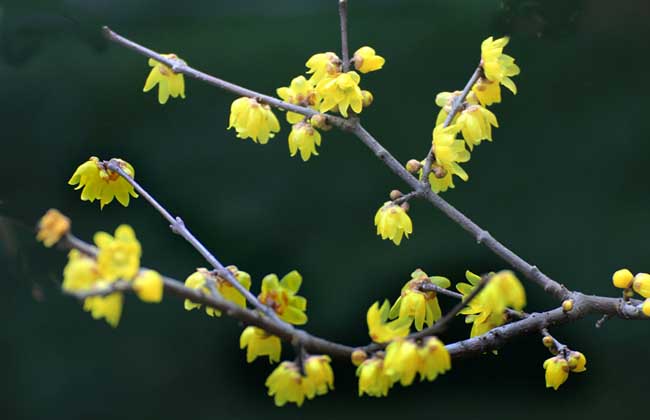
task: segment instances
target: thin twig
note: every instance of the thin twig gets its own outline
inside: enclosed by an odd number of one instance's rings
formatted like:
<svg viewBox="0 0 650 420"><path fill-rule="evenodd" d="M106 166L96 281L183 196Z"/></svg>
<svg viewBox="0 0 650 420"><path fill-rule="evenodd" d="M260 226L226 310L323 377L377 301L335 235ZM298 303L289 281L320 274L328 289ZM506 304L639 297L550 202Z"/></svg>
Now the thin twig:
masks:
<svg viewBox="0 0 650 420"><path fill-rule="evenodd" d="M350 62L348 42L348 31L347 27L348 15L348 0L339 0L339 14L340 18L341 40L341 51L342 67L344 72L349 71L350 66Z"/></svg>
<svg viewBox="0 0 650 420"><path fill-rule="evenodd" d="M444 121L442 127L445 128L449 126L460 109L470 91L482 73L482 66L479 64L470 78L459 96L454 99L451 110ZM429 174L430 174L434 157L434 148L431 146L422 170L422 183L429 189Z"/></svg>
<svg viewBox="0 0 650 420"><path fill-rule="evenodd" d="M272 309L262 303L234 277L234 275L220 263L218 259L192 234L180 217L175 217L168 211L136 181L128 174L125 172L117 161L111 160L106 165L108 169L119 174L123 178L153 207L170 223L171 230L182 237L200 253L214 268L220 277L225 279L240 293L244 296L249 303L276 322L285 323L280 320Z"/></svg>
<svg viewBox="0 0 650 420"><path fill-rule="evenodd" d="M393 199L393 204L398 205L410 201L411 199L419 197L422 193L419 191L412 191L394 200Z"/></svg>
<svg viewBox="0 0 650 420"><path fill-rule="evenodd" d="M548 349L554 354L562 353L564 355L568 349L568 347L564 344L560 342L553 336L549 333L548 328L542 328L541 333L543 337L548 337L552 340L553 344L553 347Z"/></svg>

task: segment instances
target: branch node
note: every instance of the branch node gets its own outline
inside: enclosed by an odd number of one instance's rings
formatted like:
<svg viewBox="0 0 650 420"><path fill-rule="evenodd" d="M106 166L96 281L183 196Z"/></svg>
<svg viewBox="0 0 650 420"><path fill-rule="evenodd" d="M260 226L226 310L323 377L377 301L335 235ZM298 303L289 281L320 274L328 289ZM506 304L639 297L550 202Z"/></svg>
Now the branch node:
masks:
<svg viewBox="0 0 650 420"><path fill-rule="evenodd" d="M478 234L476 238L477 244L481 244L490 237L490 236L489 232L485 230L481 230Z"/></svg>

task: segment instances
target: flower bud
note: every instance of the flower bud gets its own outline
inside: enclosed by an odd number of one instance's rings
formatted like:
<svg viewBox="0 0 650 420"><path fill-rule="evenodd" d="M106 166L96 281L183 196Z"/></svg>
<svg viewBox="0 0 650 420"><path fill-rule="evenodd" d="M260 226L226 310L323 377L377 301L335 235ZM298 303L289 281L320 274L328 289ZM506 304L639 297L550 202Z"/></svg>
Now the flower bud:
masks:
<svg viewBox="0 0 650 420"><path fill-rule="evenodd" d="M544 336L542 341L543 341L544 346L548 348L552 348L554 345L554 341L552 337L548 336Z"/></svg>
<svg viewBox="0 0 650 420"><path fill-rule="evenodd" d="M407 162L406 167L407 171L411 173L415 173L421 170L421 169L423 165L417 160L415 159L411 159Z"/></svg>
<svg viewBox="0 0 650 420"><path fill-rule="evenodd" d="M574 372L582 372L586 370L586 357L581 352L575 351L571 351L567 359L569 368Z"/></svg>
<svg viewBox="0 0 650 420"><path fill-rule="evenodd" d="M354 366L358 366L366 360L368 356L366 352L362 350L358 349L357 349L353 351L351 356L351 360Z"/></svg>
<svg viewBox="0 0 650 420"><path fill-rule="evenodd" d="M327 118L325 115L321 114L317 114L313 116L312 116L310 120L311 125L315 127L324 131L328 131L331 130L332 126L328 123Z"/></svg>
<svg viewBox="0 0 650 420"><path fill-rule="evenodd" d="M650 298L650 274L644 273L638 273L634 278L633 284L633 288L635 292L646 298Z"/></svg>
<svg viewBox="0 0 650 420"><path fill-rule="evenodd" d="M366 90L362 90L361 92L362 96L362 104L364 108L368 107L373 103L374 99L372 93Z"/></svg>
<svg viewBox="0 0 650 420"><path fill-rule="evenodd" d="M627 269L620 269L614 273L612 277L612 281L615 287L623 289L628 288L631 286L634 278L633 274Z"/></svg>
<svg viewBox="0 0 650 420"><path fill-rule="evenodd" d="M571 299L567 299L562 302L562 308L564 312L568 312L572 310L574 306L574 301Z"/></svg>
<svg viewBox="0 0 650 420"><path fill-rule="evenodd" d="M403 193L400 191L396 189L391 191L389 196L390 198L390 199L394 201L403 196Z"/></svg>

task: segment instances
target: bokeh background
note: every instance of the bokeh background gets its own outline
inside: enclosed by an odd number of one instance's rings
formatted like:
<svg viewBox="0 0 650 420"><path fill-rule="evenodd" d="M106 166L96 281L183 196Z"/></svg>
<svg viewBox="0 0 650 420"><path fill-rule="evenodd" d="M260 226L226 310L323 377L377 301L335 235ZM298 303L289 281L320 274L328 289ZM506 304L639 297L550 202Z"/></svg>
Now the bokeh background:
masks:
<svg viewBox="0 0 650 420"><path fill-rule="evenodd" d="M350 344L366 344L365 311L374 300L394 298L415 267L459 282L467 268L479 273L504 268L505 264L423 201L412 204L415 234L399 248L376 237L372 217L391 189L404 187L356 138L336 131L324 133L320 155L305 163L288 155L288 124L267 146L239 140L225 128L233 95L187 79L187 98L159 106L155 94L140 92L149 69L144 58L103 40L98 29L104 24L160 52L175 52L198 68L268 94L303 72L305 60L315 52L340 49L336 0L216 1L0 0L0 142L0 279L0 417L4 419L82 418L105 419L299 418L424 416L514 419L580 416L607 419L647 396L650 324L612 321L597 331L594 318L554 330L558 338L588 355L588 373L571 376L558 392L545 389L542 363L549 355L536 335L518 339L499 353L456 362L452 371L432 383L393 388L386 399L357 398L354 370L348 363L336 362L336 391L296 407L275 408L263 383L272 369L264 359L248 366L237 342L242 327L231 319L210 319L199 312L184 312L181 301L169 297L160 305L146 305L129 296L119 329L91 319L75 300L61 295L58 287L66 256L35 243L33 225L46 208L55 207L72 217L74 232L83 239L126 222L135 227L144 249L143 264L181 280L204 263L142 199L127 208L86 203L66 183L76 166L92 155L127 158L137 169L137 178L172 211L180 215L221 260L252 273L257 291L262 275L297 269L305 276L301 294L309 298L310 332ZM466 166L471 178L443 196L543 271L574 289L608 295L618 293L610 285L610 273L624 265L635 271L648 270L648 231L650 143L648 136L648 50L650 6L647 0L525 1L521 0L427 1L350 0L350 48L371 45L388 60L384 70L364 76L361 85L375 94L375 103L361 115L366 126L403 162L426 153L437 111L434 102L436 92L462 88L477 62L481 40L491 35L512 35L509 50L523 69L516 81L520 91L493 108L501 123L493 142L481 146ZM527 282L530 311L549 309L556 303ZM448 342L467 337L469 330L459 318L443 339ZM443 309L454 303L442 297ZM287 345L283 357L293 357Z"/></svg>

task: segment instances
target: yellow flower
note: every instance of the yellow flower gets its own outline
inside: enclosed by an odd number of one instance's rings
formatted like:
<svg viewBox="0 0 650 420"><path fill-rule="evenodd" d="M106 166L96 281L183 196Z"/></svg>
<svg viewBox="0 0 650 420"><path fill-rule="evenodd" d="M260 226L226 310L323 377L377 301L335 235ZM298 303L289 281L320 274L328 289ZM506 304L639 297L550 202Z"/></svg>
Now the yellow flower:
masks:
<svg viewBox="0 0 650 420"><path fill-rule="evenodd" d="M329 78L334 77L341 72L341 65L342 63L339 57L333 52L327 52L325 53L319 53L312 56L306 63L306 65L309 69L306 74L312 74L310 81L315 84L316 84L326 77Z"/></svg>
<svg viewBox="0 0 650 420"><path fill-rule="evenodd" d="M632 286L634 278L633 274L627 269L620 269L614 273L612 277L612 281L615 287L623 289L629 288Z"/></svg>
<svg viewBox="0 0 650 420"><path fill-rule="evenodd" d="M303 404L306 393L306 387L304 379L300 372L298 367L295 363L285 361L280 364L268 377L265 384L268 388L268 396L274 396L274 401L276 406L282 406L289 402L296 403L298 407Z"/></svg>
<svg viewBox="0 0 650 420"><path fill-rule="evenodd" d="M162 302L164 284L162 276L157 272L153 270L144 270L138 274L133 283L133 288L137 296L144 302L157 303Z"/></svg>
<svg viewBox="0 0 650 420"><path fill-rule="evenodd" d="M451 284L447 278L436 276L429 278L426 273L419 269L411 274L412 279L403 286L400 296L392 307L389 314L389 318L412 319L415 321L415 327L418 331L423 329L424 324L430 326L441 317L441 310L438 301L436 292L424 292L420 290L421 286L426 283L432 283L443 288L448 288Z"/></svg>
<svg viewBox="0 0 650 420"><path fill-rule="evenodd" d="M444 123L445 120L451 111L457 98L461 96L462 92L460 91L456 91L452 92L441 92L436 95L435 101L436 105L441 108L438 114L435 125L438 126ZM465 99L469 103L470 99L470 95ZM452 123L458 118L455 117ZM472 99L474 96L472 94Z"/></svg>
<svg viewBox="0 0 650 420"><path fill-rule="evenodd" d="M569 368L572 372L579 373L586 371L586 362L587 364L586 358L583 353L576 351L571 351L569 354L567 359Z"/></svg>
<svg viewBox="0 0 650 420"><path fill-rule="evenodd" d="M635 292L639 294L645 298L650 298L650 274L646 273L638 273L634 278L633 284L632 286Z"/></svg>
<svg viewBox="0 0 650 420"><path fill-rule="evenodd" d="M407 386L411 385L419 368L420 362L418 351L418 347L412 340L403 340L399 339L392 342L386 347L386 354L383 365L385 374L390 377L393 382L400 381L402 386Z"/></svg>
<svg viewBox="0 0 650 420"><path fill-rule="evenodd" d="M356 374L359 378L358 385L358 392L361 397L365 392L368 396L379 397L386 397L393 383L390 377L384 372L384 360L374 357L364 361L356 370Z"/></svg>
<svg viewBox="0 0 650 420"><path fill-rule="evenodd" d="M377 235L380 235L384 239L391 239L395 245L400 245L403 235L407 236L413 232L412 221L406 212L401 206L393 204L391 201L386 201L383 206L379 208L375 215L374 222L377 228Z"/></svg>
<svg viewBox="0 0 650 420"><path fill-rule="evenodd" d="M73 292L86 290L92 288L99 278L99 274L96 261L77 250L73 248L68 255L68 262L64 268L62 288L67 291Z"/></svg>
<svg viewBox="0 0 650 420"><path fill-rule="evenodd" d="M274 137L276 133L280 131L280 127L279 122L274 114L268 105L259 103L256 99L245 97L241 97L232 102L228 129L234 127L237 132L237 137L242 139L251 138L255 143L266 144L270 138Z"/></svg>
<svg viewBox="0 0 650 420"><path fill-rule="evenodd" d="M133 230L129 225L123 224L116 229L114 237L105 232L97 232L94 236L94 241L99 250L97 258L98 266L102 279L110 282L118 279L131 280L135 277L139 270L140 266L141 246L137 239Z"/></svg>
<svg viewBox="0 0 650 420"><path fill-rule="evenodd" d="M482 140L492 141L492 126L498 127L498 123L495 115L490 111L480 105L469 105L459 114L456 123L460 125L463 137L471 151L474 146L478 146Z"/></svg>
<svg viewBox="0 0 650 420"><path fill-rule="evenodd" d="M37 240L43 242L44 246L51 247L55 244L65 235L70 231L70 219L65 216L56 209L49 209L39 221L38 226Z"/></svg>
<svg viewBox="0 0 650 420"><path fill-rule="evenodd" d="M556 390L568 379L569 369L568 361L564 358L558 355L559 356L552 357L546 360L543 365L545 372L546 387L548 388L552 387Z"/></svg>
<svg viewBox="0 0 650 420"><path fill-rule="evenodd" d="M427 380L431 381L435 380L438 374L442 374L451 369L451 358L444 344L436 337L427 337L418 349L418 353L420 360L419 372L421 380L427 379Z"/></svg>
<svg viewBox="0 0 650 420"><path fill-rule="evenodd" d="M340 114L347 119L348 115L348 108L352 108L353 112L360 113L363 107L363 96L359 87L360 77L354 70L349 72L340 74L335 77L322 79L317 85L316 90L323 99L319 108L321 112L326 112L336 107Z"/></svg>
<svg viewBox="0 0 650 420"><path fill-rule="evenodd" d="M378 70L382 68L385 62L384 58L376 54L374 49L367 46L365 46L358 49L354 54L352 60L356 69L362 73L366 73Z"/></svg>
<svg viewBox="0 0 650 420"><path fill-rule="evenodd" d="M227 280L217 276L216 278L206 269L201 268L186 278L185 283L186 287L199 290L206 295L212 295L207 285L207 281L214 282L217 290L223 299L230 301L241 307L246 307L246 298L230 284ZM240 284L249 290L251 285L251 279L249 274L243 271L238 270L237 267L231 265L225 268L231 271ZM184 303L184 307L187 311L202 307L202 304L193 302L189 299L185 299ZM212 316L220 316L222 312L212 307L206 306L205 310L207 315Z"/></svg>
<svg viewBox="0 0 650 420"><path fill-rule="evenodd" d="M292 79L289 87L282 87L277 89L276 91L279 97L286 102L297 105L309 107L315 109L320 101L315 89L315 85L312 79L307 80L304 76L299 76ZM288 111L286 117L287 121L291 124L295 124L304 120L305 116L300 114Z"/></svg>
<svg viewBox="0 0 650 420"><path fill-rule="evenodd" d="M249 327L245 328L240 337L240 348L242 349L247 348L246 359L249 364L259 356L268 356L270 362L268 363L279 362L281 353L281 340L276 336L272 335L261 329L250 325Z"/></svg>
<svg viewBox="0 0 650 420"><path fill-rule="evenodd" d="M170 95L174 98L178 97L185 98L185 93L184 76L180 73L174 73L170 67L151 58L148 61L149 66L152 67L144 85L143 92L147 92L157 85L159 86L158 95L158 100L160 104L165 104ZM169 54L161 54L166 58L179 61L183 64L187 63L180 59L175 54L171 53Z"/></svg>
<svg viewBox="0 0 650 420"><path fill-rule="evenodd" d="M520 310L525 306L526 302L525 290L512 271L505 270L498 273L489 273L490 281L481 292L470 302L469 306L460 311L459 314L467 315L465 321L473 324L470 337L479 336L494 328L503 324L505 320L504 315L505 311L508 307ZM467 297L474 289L482 278L467 270L466 277L469 283L457 283L456 289Z"/></svg>
<svg viewBox="0 0 650 420"><path fill-rule="evenodd" d="M461 140L456 139L456 135L462 129L458 123L444 128L440 125L435 127L433 131L433 146L435 157L435 162L432 166L432 170L428 177L433 191L437 193L446 191L449 188L454 188L453 175L460 177L464 181L468 181L468 174L457 164L469 161L470 155L465 147L465 143Z"/></svg>
<svg viewBox="0 0 650 420"><path fill-rule="evenodd" d="M501 93L500 86L498 82L493 82L481 77L475 84L472 88L472 91L476 96L479 102L484 106L488 106L494 103L501 103Z"/></svg>
<svg viewBox="0 0 650 420"><path fill-rule="evenodd" d="M84 310L90 312L92 317L95 319L99 319L104 318L108 324L114 328L118 326L121 316L123 304L123 294L118 292L103 296L95 296L86 298L84 302ZM108 287L110 283L102 281L98 281L95 286L98 288Z"/></svg>
<svg viewBox="0 0 650 420"><path fill-rule="evenodd" d="M316 395L324 395L330 390L334 390L334 376L333 371L330 365L331 360L329 356L325 355L320 355L316 356L309 356L304 362L304 370L306 375L303 379L305 386L305 393L308 399L312 399Z"/></svg>
<svg viewBox="0 0 650 420"><path fill-rule="evenodd" d="M288 140L289 148L291 156L294 157L299 149L300 155L303 161L307 161L312 154L317 156L316 145L320 146L321 140L321 134L309 123L300 122L293 125L292 130L289 135Z"/></svg>
<svg viewBox="0 0 650 420"><path fill-rule="evenodd" d="M279 282L276 274L270 274L265 276L262 282L262 291L258 298L260 302L272 308L278 315L283 320L295 325L304 325L307 321L307 316L305 313L307 301L304 297L296 295L302 283L302 276L295 270L287 274Z"/></svg>
<svg viewBox="0 0 650 420"><path fill-rule="evenodd" d="M369 335L374 342L382 343L391 341L397 338L404 337L408 335L410 328L411 318L399 318L393 321L387 322L390 308L389 300L385 300L381 307L377 301L367 310L367 320Z"/></svg>
<svg viewBox="0 0 650 420"><path fill-rule="evenodd" d="M104 165L98 158L93 156L87 161L78 167L68 182L69 185L77 185L76 190L83 188L81 195L81 200L93 202L99 198L101 208L110 203L115 197L124 207L128 206L130 200L130 196L138 197L134 190L133 186L129 183L117 173L106 169ZM115 159L126 173L133 178L135 177L135 172L133 167L127 162L120 159Z"/></svg>
<svg viewBox="0 0 650 420"><path fill-rule="evenodd" d="M489 37L482 42L481 49L481 55L483 71L487 79L501 84L510 90L513 94L517 94L516 86L510 77L518 75L520 71L519 67L514 62L514 58L503 53L503 49L509 42L509 37L503 37L493 41L493 37Z"/></svg>

